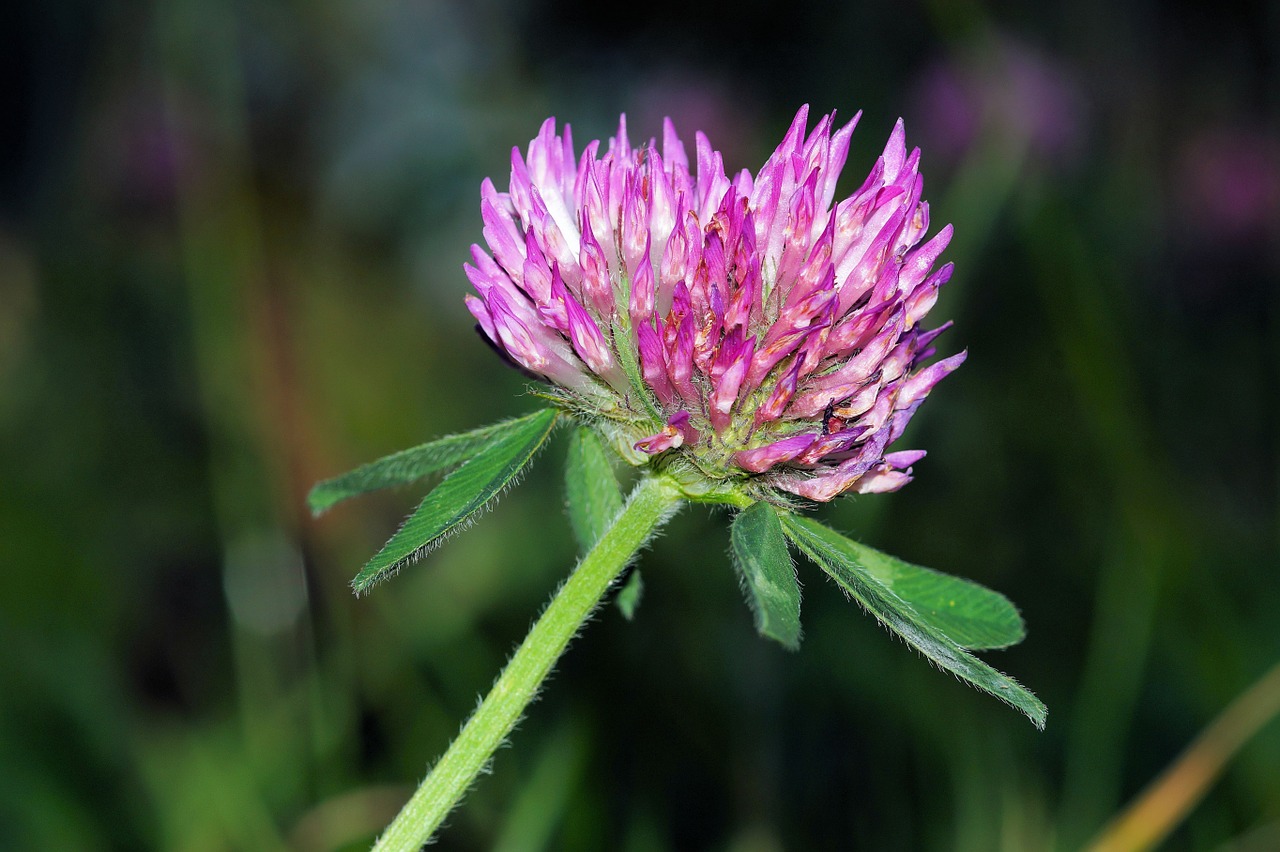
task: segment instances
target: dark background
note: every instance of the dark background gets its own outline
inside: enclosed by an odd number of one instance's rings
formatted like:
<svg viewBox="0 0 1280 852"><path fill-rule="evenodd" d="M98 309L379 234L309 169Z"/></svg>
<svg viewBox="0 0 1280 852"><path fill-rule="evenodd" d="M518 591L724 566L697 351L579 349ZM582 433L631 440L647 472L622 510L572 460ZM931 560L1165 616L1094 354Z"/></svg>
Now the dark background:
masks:
<svg viewBox="0 0 1280 852"><path fill-rule="evenodd" d="M524 146L547 114L572 123L578 144L609 134L625 110L634 140L657 134L667 113L687 137L704 128L732 169L759 167L800 103L862 117L842 189L856 189L900 114L922 157L935 225L954 222L956 275L932 317L957 321L945 340L971 357L925 406L908 440L931 453L902 493L844 500L820 514L875 547L999 588L1021 606L1031 632L1023 645L985 657L1035 690L1051 709L1043 735L1010 709L934 670L880 630L805 563L805 644L793 655L755 636L727 557L726 517L687 508L644 558L647 591L634 624L604 608L441 839L442 850L1077 849L1280 657L1278 393L1280 360L1280 5L1139 2L787 4L750 0L729 5L477 2L6 3L0 21L0 841L4 849L358 849L389 819L484 691L574 557L560 490L561 440L481 524L361 600L345 584L415 502L415 491L373 495L313 522L302 502L310 483L399 448L534 409L522 383L473 336L461 266L480 233L477 185L486 174L505 187L510 146ZM1280 849L1280 724L1252 739L1168 842L1169 849Z"/></svg>

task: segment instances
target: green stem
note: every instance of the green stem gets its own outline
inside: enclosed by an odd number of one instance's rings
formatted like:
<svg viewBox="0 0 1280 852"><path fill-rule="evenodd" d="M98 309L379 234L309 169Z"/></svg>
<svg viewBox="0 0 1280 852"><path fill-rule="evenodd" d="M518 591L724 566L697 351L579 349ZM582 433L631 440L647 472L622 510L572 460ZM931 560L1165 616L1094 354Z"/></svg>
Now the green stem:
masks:
<svg viewBox="0 0 1280 852"><path fill-rule="evenodd" d="M481 772L532 701L545 677L613 582L658 527L674 512L683 497L675 485L664 478L642 477L615 522L563 584L521 644L488 695L419 788L375 844L375 852L413 852L424 845Z"/></svg>

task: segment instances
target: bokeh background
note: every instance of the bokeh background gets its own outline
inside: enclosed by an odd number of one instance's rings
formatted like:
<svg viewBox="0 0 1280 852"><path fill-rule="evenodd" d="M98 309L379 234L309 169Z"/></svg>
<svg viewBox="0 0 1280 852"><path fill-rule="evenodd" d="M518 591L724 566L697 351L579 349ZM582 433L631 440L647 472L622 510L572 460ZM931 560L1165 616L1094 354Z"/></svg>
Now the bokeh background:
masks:
<svg viewBox="0 0 1280 852"><path fill-rule="evenodd" d="M947 345L971 355L916 418L911 443L931 451L907 490L826 507L825 519L880 549L999 588L1021 606L1031 631L1022 646L984 656L1034 689L1051 708L1047 731L933 669L883 632L804 563L806 642L794 655L756 637L728 560L726 517L688 508L643 558L647 591L634 623L605 607L440 840L439 849L564 850L1076 849L1086 842L1280 657L1280 406L1280 5L1082 1L1059 4L951 2L663 4L424 0L122 3L67 0L0 10L0 849L329 850L367 845L455 732L576 555L562 504L560 441L477 527L361 600L345 584L415 503L413 490L370 496L313 521L303 508L310 483L397 449L534 409L523 382L474 337L461 265L480 234L477 185L486 174L505 184L511 145L524 145L548 114L572 123L578 143L610 134L625 110L634 139L656 134L667 113L687 135L704 128L733 169L759 166L800 104L863 113L843 188L857 188L899 115L919 146L935 223L954 222L956 275L932 317L956 320ZM1253 736L1167 842L1168 849L1280 849L1280 723Z"/></svg>

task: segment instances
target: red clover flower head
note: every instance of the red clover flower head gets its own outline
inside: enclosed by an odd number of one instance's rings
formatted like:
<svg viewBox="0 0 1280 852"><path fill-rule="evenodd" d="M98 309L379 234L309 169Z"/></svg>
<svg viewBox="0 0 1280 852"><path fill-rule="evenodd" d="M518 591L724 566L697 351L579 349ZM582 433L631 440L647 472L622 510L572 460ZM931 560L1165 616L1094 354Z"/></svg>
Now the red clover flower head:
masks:
<svg viewBox="0 0 1280 852"><path fill-rule="evenodd" d="M932 268L953 234L950 224L924 242L930 218L918 169L920 149L907 150L901 120L860 189L836 202L836 187L858 116L838 130L828 114L806 135L808 108L800 109L781 143L759 171L727 177L720 153L698 132L692 162L669 120L664 123L662 144L630 145L624 118L602 154L597 140L576 156L568 124L560 135L549 118L524 155L514 149L509 189L500 193L488 178L482 183L481 208L487 250L475 245L466 272L478 294L465 299L483 334L516 364L552 386L558 402L599 428L632 464L654 464L676 473L691 491L740 488L758 498L778 500L789 494L824 502L842 494L893 491L905 484L924 451L888 451L933 386L964 361L964 351L924 367L942 327L927 332L920 325L952 271L951 263Z"/></svg>

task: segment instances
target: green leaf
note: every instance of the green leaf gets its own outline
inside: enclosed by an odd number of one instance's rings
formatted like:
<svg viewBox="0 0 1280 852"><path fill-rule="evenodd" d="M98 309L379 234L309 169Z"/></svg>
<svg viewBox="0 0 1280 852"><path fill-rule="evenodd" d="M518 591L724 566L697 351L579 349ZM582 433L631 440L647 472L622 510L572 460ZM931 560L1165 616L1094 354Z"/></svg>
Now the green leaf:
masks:
<svg viewBox="0 0 1280 852"><path fill-rule="evenodd" d="M644 585L640 570L637 568L633 568L615 598L615 603L625 619L629 621L633 620L642 596Z"/></svg>
<svg viewBox="0 0 1280 852"><path fill-rule="evenodd" d="M993 695L1025 713L1038 729L1043 729L1048 710L1034 695L1012 679L975 658L922 616L908 603L853 559L843 536L809 519L787 514L781 520L787 536L808 556L882 624L936 664L978 688Z"/></svg>
<svg viewBox="0 0 1280 852"><path fill-rule="evenodd" d="M587 427L578 427L572 435L566 461L566 489L570 520L576 540L585 555L609 529L622 510L623 497L612 466L609 452L596 431ZM633 569L613 600L627 621L632 621L642 596L643 582L639 569Z"/></svg>
<svg viewBox="0 0 1280 852"><path fill-rule="evenodd" d="M428 494L414 512L387 543L364 567L351 583L357 594L364 591L387 575L422 556L449 534L456 530L493 499L516 477L546 440L559 417L557 410L547 409L530 416L506 423L504 432L497 435Z"/></svg>
<svg viewBox="0 0 1280 852"><path fill-rule="evenodd" d="M587 552L603 536L622 509L623 499L606 448L596 432L588 427L578 427L572 435L566 461L566 490L571 524L582 553Z"/></svg>
<svg viewBox="0 0 1280 852"><path fill-rule="evenodd" d="M376 490L411 483L428 475L452 468L466 461L501 435L531 420L545 415L545 410L527 416L494 424L468 432L444 437L382 458L337 477L323 481L313 487L308 497L308 504L313 514L319 515L341 501Z"/></svg>
<svg viewBox="0 0 1280 852"><path fill-rule="evenodd" d="M912 606L919 615L961 647L971 650L1004 648L1022 641L1025 636L1025 625L1016 607L1005 596L971 581L907 562L842 536L837 536L831 543L842 550L850 560Z"/></svg>
<svg viewBox="0 0 1280 852"><path fill-rule="evenodd" d="M733 560L754 617L756 629L762 635L776 640L792 651L798 648L801 634L800 617L800 591L794 568L776 510L768 503L758 502L735 515L730 532Z"/></svg>

